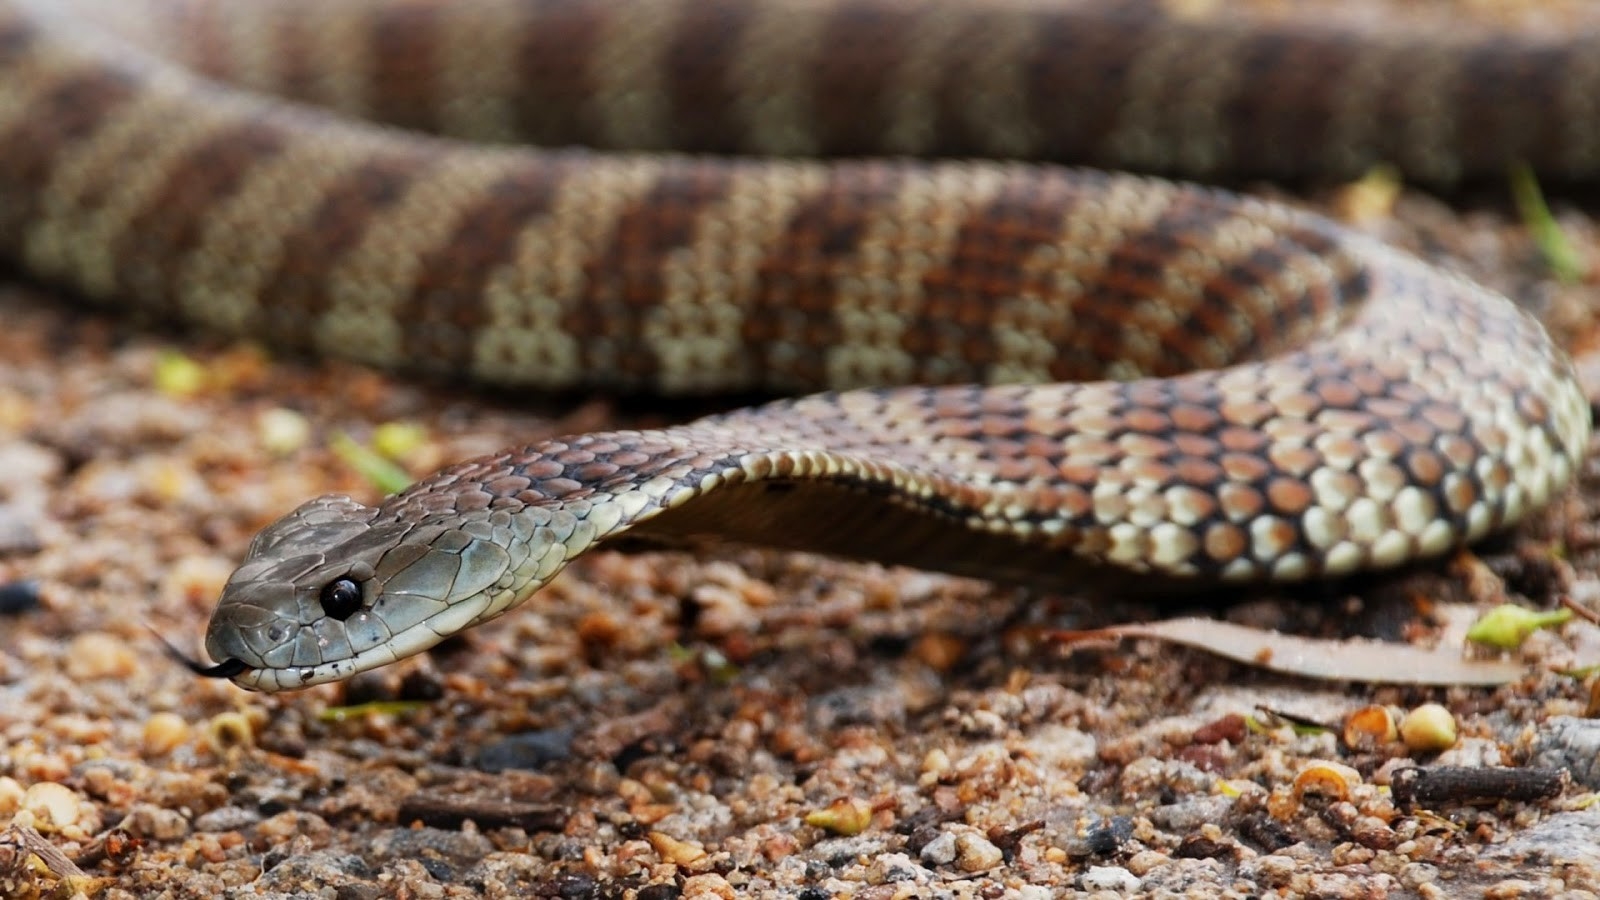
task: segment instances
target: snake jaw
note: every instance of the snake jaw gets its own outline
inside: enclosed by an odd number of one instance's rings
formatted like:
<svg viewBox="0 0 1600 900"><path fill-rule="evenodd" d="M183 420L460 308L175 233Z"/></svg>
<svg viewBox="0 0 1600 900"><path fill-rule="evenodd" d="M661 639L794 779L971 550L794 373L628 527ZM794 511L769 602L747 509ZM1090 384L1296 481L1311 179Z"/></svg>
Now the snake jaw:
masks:
<svg viewBox="0 0 1600 900"><path fill-rule="evenodd" d="M451 605L442 613L417 626L393 633L390 638L343 657L308 666L250 666L234 658L229 658L205 671L185 661L194 672L211 677L229 677L237 687L249 690L272 692L301 689L346 679L358 673L390 664L425 651L446 638L486 618L491 618L505 608L491 592L481 592L465 600ZM209 676L211 671L222 673Z"/></svg>

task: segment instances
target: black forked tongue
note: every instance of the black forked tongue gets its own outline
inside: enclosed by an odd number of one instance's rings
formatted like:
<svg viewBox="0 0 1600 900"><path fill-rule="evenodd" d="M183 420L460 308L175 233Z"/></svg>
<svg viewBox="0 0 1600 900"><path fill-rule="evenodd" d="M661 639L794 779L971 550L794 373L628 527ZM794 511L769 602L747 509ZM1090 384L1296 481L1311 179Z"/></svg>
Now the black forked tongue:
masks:
<svg viewBox="0 0 1600 900"><path fill-rule="evenodd" d="M207 678L230 679L250 669L246 663L233 657L213 665L208 666L198 660L188 656L178 649L152 627L151 633L162 645L168 657L182 665L196 675Z"/></svg>

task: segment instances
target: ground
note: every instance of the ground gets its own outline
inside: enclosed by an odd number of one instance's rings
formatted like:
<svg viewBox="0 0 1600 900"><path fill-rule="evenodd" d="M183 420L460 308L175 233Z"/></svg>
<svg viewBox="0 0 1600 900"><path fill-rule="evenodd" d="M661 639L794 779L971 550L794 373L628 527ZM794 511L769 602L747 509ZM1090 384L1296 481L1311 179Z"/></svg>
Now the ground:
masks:
<svg viewBox="0 0 1600 900"><path fill-rule="evenodd" d="M136 897L1042 897L1066 890L1205 896L1600 896L1600 814L1586 807L1595 787L1592 679L1567 667L1600 663L1600 628L1580 621L1534 636L1521 652L1529 674L1501 688L1404 688L1281 677L1149 640L1062 649L1048 631L1149 618L1173 611L1112 596L1065 598L915 572L727 547L696 556L599 554L585 559L521 610L413 662L343 685L269 697L198 679L164 656L157 635L193 652L218 589L255 530L308 497L335 490L371 500L379 492L330 447L341 433L367 443L384 422L421 426L402 462L415 475L460 457L559 433L665 422L692 411L603 398L524 400L414 384L344 365L296 360L82 309L64 297L13 279L0 288L0 715L0 826L0 895ZM1573 493L1510 535L1421 571L1345 585L1216 598L1223 617L1320 636L1414 637L1444 604L1600 604L1600 472L1591 461ZM1392 205L1350 186L1269 195L1327 212L1507 292L1540 316L1600 391L1600 275L1558 281L1501 182L1446 194L1406 189ZM1410 764L1570 768L1555 796L1472 804L1449 799L1402 811L1386 788L1395 770ZM1444 753L1350 747L1339 728L1348 712L1373 704L1410 709L1433 700L1454 713L1462 738ZM1556 216L1581 262L1600 263L1600 232L1580 195L1551 190ZM87 874L79 880L9 852L29 825Z"/></svg>

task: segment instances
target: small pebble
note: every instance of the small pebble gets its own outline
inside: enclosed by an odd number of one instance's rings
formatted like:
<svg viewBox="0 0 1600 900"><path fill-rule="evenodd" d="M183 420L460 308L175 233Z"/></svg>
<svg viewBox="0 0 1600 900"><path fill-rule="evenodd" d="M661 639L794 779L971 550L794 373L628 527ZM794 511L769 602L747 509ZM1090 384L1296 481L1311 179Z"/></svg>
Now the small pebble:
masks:
<svg viewBox="0 0 1600 900"><path fill-rule="evenodd" d="M1078 849L1082 851L1079 855L1106 856L1117 852L1132 839L1135 827L1132 819L1126 816L1116 816L1098 821L1086 829L1081 844L1071 849Z"/></svg>
<svg viewBox="0 0 1600 900"><path fill-rule="evenodd" d="M5 817L14 814L21 806L26 791L15 779L8 776L0 776L0 817Z"/></svg>
<svg viewBox="0 0 1600 900"><path fill-rule="evenodd" d="M144 726L142 738L142 747L144 755L152 757L165 755L189 740L191 729L187 721L181 716L172 712L158 712L147 719Z"/></svg>
<svg viewBox="0 0 1600 900"><path fill-rule="evenodd" d="M191 830L190 820L184 814L175 809L164 809L145 803L135 804L124 821L125 825L133 832L148 840L162 842L178 840L188 835Z"/></svg>
<svg viewBox="0 0 1600 900"><path fill-rule="evenodd" d="M1400 734L1407 748L1414 752L1441 752L1454 746L1458 738L1457 724L1450 711L1438 703L1427 703L1416 708L1406 715L1400 726Z"/></svg>
<svg viewBox="0 0 1600 900"><path fill-rule="evenodd" d="M921 848L919 856L923 863L930 866L937 866L948 865L956 860L958 849L955 834L948 832L943 832Z"/></svg>
<svg viewBox="0 0 1600 900"><path fill-rule="evenodd" d="M213 555L185 555L172 563L163 574L159 589L163 601L199 608L209 608L216 601L236 565L237 560Z"/></svg>
<svg viewBox="0 0 1600 900"><path fill-rule="evenodd" d="M968 649L966 640L958 636L943 633L929 632L918 639L912 646L910 655L936 671L943 673L951 671L961 660Z"/></svg>
<svg viewBox="0 0 1600 900"><path fill-rule="evenodd" d="M1109 866L1090 866L1080 877L1080 885L1084 890L1095 891L1115 891L1129 893L1139 890L1141 886L1141 880L1125 868Z"/></svg>
<svg viewBox="0 0 1600 900"><path fill-rule="evenodd" d="M664 862L680 866L691 866L704 861L708 856L700 842L690 841L681 841L662 832L653 832L647 835L648 841Z"/></svg>
<svg viewBox="0 0 1600 900"><path fill-rule="evenodd" d="M311 427L305 416L296 411L281 406L262 411L256 418L257 438L262 448L275 455L286 456L302 448L310 441Z"/></svg>
<svg viewBox="0 0 1600 900"><path fill-rule="evenodd" d="M0 504L0 556L15 555L25 555L38 552L44 546L38 534L26 514L11 504Z"/></svg>
<svg viewBox="0 0 1600 900"><path fill-rule="evenodd" d="M415 826L393 830L377 837L370 847L378 860L406 858L419 859L436 859L455 867L468 867L494 851L494 844L482 833L475 830L451 830Z"/></svg>
<svg viewBox="0 0 1600 900"><path fill-rule="evenodd" d="M66 674L75 681L88 681L106 679L128 679L140 669L140 657L123 639L104 632L89 632L73 638L69 646L65 666Z"/></svg>
<svg viewBox="0 0 1600 900"><path fill-rule="evenodd" d="M980 835L973 833L964 833L956 837L957 857L957 865L963 871L970 873L982 872L993 868L1003 863L1003 854L999 847Z"/></svg>
<svg viewBox="0 0 1600 900"><path fill-rule="evenodd" d="M201 815L194 819L193 827L195 831L217 833L243 830L260 822L263 817L258 811L237 806L224 806Z"/></svg>
<svg viewBox="0 0 1600 900"><path fill-rule="evenodd" d="M691 877L685 881L681 900L736 900L740 895L723 876L715 874L705 874Z"/></svg>
<svg viewBox="0 0 1600 900"><path fill-rule="evenodd" d="M925 880L926 871L903 853L884 853L873 859L867 869L867 880L874 885L917 883Z"/></svg>
<svg viewBox="0 0 1600 900"><path fill-rule="evenodd" d="M558 728L526 732L506 737L485 745L474 758L475 767L483 772L498 773L510 769L538 771L553 763L563 761L571 756L573 733L571 729Z"/></svg>
<svg viewBox="0 0 1600 900"><path fill-rule="evenodd" d="M839 835L852 836L859 834L870 825L872 817L872 805L863 799L842 797L835 800L826 808L809 812L804 819L805 823Z"/></svg>
<svg viewBox="0 0 1600 900"><path fill-rule="evenodd" d="M38 582L33 580L20 580L0 584L0 616L18 616L38 608L41 602Z"/></svg>
<svg viewBox="0 0 1600 900"><path fill-rule="evenodd" d="M206 744L217 755L223 755L237 748L247 748L254 745L254 728L248 717L240 712L227 712L216 715L208 721L205 734Z"/></svg>
<svg viewBox="0 0 1600 900"><path fill-rule="evenodd" d="M21 801L21 808L30 812L38 819L62 828L75 824L79 817L79 799L76 793L63 785L52 782L40 782L28 788Z"/></svg>
<svg viewBox="0 0 1600 900"><path fill-rule="evenodd" d="M1549 719L1539 728L1529 765L1567 769L1575 782L1590 790L1600 790L1600 720L1567 716L1557 716Z"/></svg>

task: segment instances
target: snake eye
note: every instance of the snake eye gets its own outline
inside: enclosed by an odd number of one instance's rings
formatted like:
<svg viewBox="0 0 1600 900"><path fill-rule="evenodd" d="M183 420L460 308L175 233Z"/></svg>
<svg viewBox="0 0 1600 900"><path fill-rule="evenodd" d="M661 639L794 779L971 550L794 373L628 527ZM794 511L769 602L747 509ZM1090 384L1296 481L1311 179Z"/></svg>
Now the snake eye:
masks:
<svg viewBox="0 0 1600 900"><path fill-rule="evenodd" d="M360 586L353 578L341 577L325 585L320 592L320 602L325 615L340 621L346 620L362 607L363 594Z"/></svg>

